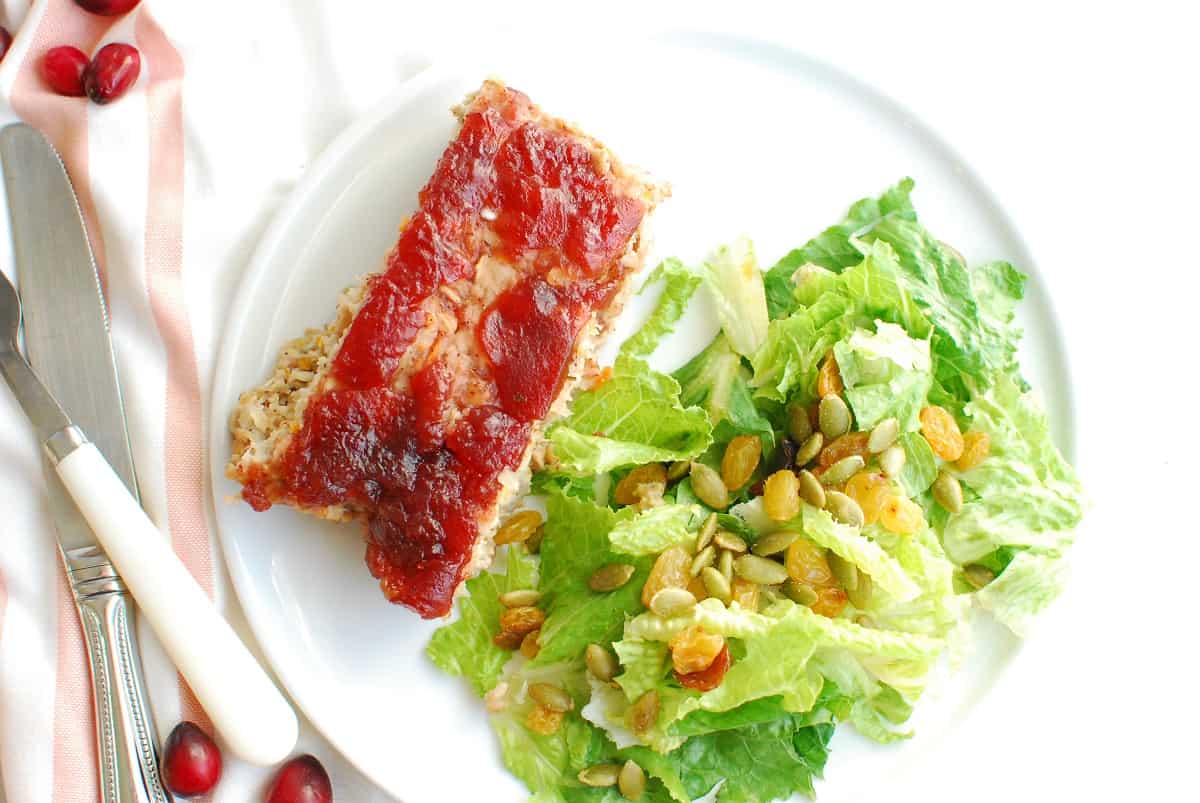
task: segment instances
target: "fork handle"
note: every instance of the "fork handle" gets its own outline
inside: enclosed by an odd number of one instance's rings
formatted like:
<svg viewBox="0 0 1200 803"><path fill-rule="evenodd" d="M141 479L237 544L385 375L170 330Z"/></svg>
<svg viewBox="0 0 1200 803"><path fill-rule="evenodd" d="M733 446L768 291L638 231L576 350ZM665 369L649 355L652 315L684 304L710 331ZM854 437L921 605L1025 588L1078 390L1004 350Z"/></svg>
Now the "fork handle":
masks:
<svg viewBox="0 0 1200 803"><path fill-rule="evenodd" d="M283 760L297 743L298 721L288 702L220 613L95 446L73 425L51 436L44 445L61 480L137 602L141 612L232 752L252 764L267 766Z"/></svg>
<svg viewBox="0 0 1200 803"><path fill-rule="evenodd" d="M105 803L172 803L172 797L165 791L159 771L156 730L148 704L134 622L132 601L113 567L98 549L89 547L62 554L85 638L93 689L101 800Z"/></svg>

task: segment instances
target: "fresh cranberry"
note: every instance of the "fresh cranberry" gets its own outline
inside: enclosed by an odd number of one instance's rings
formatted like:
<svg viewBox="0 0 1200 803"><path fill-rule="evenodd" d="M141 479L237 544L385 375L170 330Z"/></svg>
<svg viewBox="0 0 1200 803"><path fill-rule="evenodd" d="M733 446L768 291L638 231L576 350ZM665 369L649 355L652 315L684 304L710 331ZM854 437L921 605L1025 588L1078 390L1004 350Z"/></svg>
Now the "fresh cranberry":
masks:
<svg viewBox="0 0 1200 803"><path fill-rule="evenodd" d="M13 38L9 31L0 25L0 60L1 62L12 44Z"/></svg>
<svg viewBox="0 0 1200 803"><path fill-rule="evenodd" d="M89 63L88 57L80 50L72 46L60 46L48 50L41 61L41 71L43 79L54 92L60 95L75 97L85 96L84 81L84 73Z"/></svg>
<svg viewBox="0 0 1200 803"><path fill-rule="evenodd" d="M105 16L118 16L126 13L138 5L141 0L75 0L77 5L92 13Z"/></svg>
<svg viewBox="0 0 1200 803"><path fill-rule="evenodd" d="M267 792L266 803L333 803L333 793L329 776L319 761L314 756L306 754L289 760L280 768Z"/></svg>
<svg viewBox="0 0 1200 803"><path fill-rule="evenodd" d="M111 43L99 49L84 73L84 86L89 97L98 104L106 104L121 97L137 80L140 70L140 55L137 49L131 45L120 43Z"/></svg>
<svg viewBox="0 0 1200 803"><path fill-rule="evenodd" d="M213 740L192 722L185 721L180 723L173 729L166 742L162 764L162 773L164 781L169 790L180 796L191 796L205 794L215 786L221 776L222 761L219 749Z"/></svg>

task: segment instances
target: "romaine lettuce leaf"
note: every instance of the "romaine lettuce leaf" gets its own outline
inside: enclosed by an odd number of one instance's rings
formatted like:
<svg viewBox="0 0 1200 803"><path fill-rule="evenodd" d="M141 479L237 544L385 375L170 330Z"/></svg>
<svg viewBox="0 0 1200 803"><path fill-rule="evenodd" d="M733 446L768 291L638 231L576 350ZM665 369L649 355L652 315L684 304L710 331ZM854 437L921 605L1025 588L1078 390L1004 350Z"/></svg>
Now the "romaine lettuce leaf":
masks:
<svg viewBox="0 0 1200 803"><path fill-rule="evenodd" d="M624 466L688 459L704 451L712 441L712 427L704 411L696 407L684 407L679 400L680 387L673 378L653 371L642 361L626 355L617 360L612 377L597 387L579 394L573 402L571 415L549 428L548 439L551 447L553 471L593 475Z"/></svg>
<svg viewBox="0 0 1200 803"><path fill-rule="evenodd" d="M756 406L748 385L750 372L742 363L742 357L732 349L726 336L722 332L706 348L675 372L673 376L681 386L680 403L688 407L699 406L704 408L714 426L719 430L715 435L718 442L726 441L735 434L759 434L773 447L774 432L771 422Z"/></svg>
<svg viewBox="0 0 1200 803"><path fill-rule="evenodd" d="M675 258L669 258L659 264L638 292L644 292L662 280L663 289L654 309L638 331L623 343L620 350L622 354L643 358L653 352L663 337L671 333L685 311L692 296L703 280L701 275Z"/></svg>
<svg viewBox="0 0 1200 803"><path fill-rule="evenodd" d="M631 520L636 512L629 507L618 513L589 501L552 493L546 500L547 516L541 548L540 605L547 615L539 637L540 649L533 663L541 665L579 657L590 642L607 643L619 637L625 618L641 610L640 591L649 573L651 558L633 557L615 552L609 541L609 534L619 521ZM637 569L630 581L617 590L604 594L591 592L587 580L601 566L617 562L632 564Z"/></svg>
<svg viewBox="0 0 1200 803"><path fill-rule="evenodd" d="M828 549L868 574L876 584L898 602L905 602L916 598L921 590L905 571L904 567L884 550L873 540L864 536L858 528L835 521L828 512L803 503L800 524L800 528L808 539L820 546Z"/></svg>
<svg viewBox="0 0 1200 803"><path fill-rule="evenodd" d="M448 674L464 677L481 697L495 686L512 653L495 645L491 639L499 630L499 617L504 608L497 597L506 591L533 588L537 583L537 567L532 557L521 547L510 547L506 552L506 570L504 574L486 571L466 582L467 594L458 600L459 619L436 630L426 648L427 654L436 665Z"/></svg>
<svg viewBox="0 0 1200 803"><path fill-rule="evenodd" d="M1017 553L996 579L975 593L975 598L982 607L991 611L994 616L1018 635L1025 636L1033 618L1052 603L1061 592L1067 578L1068 566L1060 555L1023 550Z"/></svg>
<svg viewBox="0 0 1200 803"><path fill-rule="evenodd" d="M743 356L749 356L757 350L766 336L768 313L763 283L763 275L757 262L751 242L743 237L714 251L704 262L706 284L710 291L724 332L733 350Z"/></svg>
<svg viewBox="0 0 1200 803"><path fill-rule="evenodd" d="M676 504L665 504L642 512L633 518L622 519L616 522L608 536L613 550L633 556L656 555L673 545L693 546L695 542L695 532L688 530L693 521L700 516L701 509L698 505Z"/></svg>
<svg viewBox="0 0 1200 803"><path fill-rule="evenodd" d="M844 220L828 228L803 246L788 253L766 273L764 280L771 319L780 318L792 313L796 307L793 279L796 270L807 264L817 265L837 273L861 262L862 250L854 241L885 217L894 216L916 219L909 196L914 185L911 179L906 178L888 190L879 199L865 198L853 204Z"/></svg>
<svg viewBox="0 0 1200 803"><path fill-rule="evenodd" d="M969 407L974 429L987 433L991 440L990 456L975 468L957 475L972 497L958 512L949 516L942 536L949 558L961 565L982 558L999 547L1009 545L1034 547L1051 554L1060 553L1073 539L1072 531L1082 518L1085 501L1074 471L1053 444L1044 410L1031 394L1022 392L1013 376L1000 375L987 393L974 399Z"/></svg>

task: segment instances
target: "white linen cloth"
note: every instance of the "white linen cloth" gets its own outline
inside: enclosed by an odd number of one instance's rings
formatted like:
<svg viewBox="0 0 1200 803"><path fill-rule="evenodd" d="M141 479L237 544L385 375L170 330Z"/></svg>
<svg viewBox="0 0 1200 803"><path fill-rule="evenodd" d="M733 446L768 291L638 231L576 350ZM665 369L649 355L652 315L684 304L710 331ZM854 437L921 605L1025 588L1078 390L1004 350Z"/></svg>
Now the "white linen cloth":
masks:
<svg viewBox="0 0 1200 803"><path fill-rule="evenodd" d="M1193 788L1191 657L1182 654L1196 602L1184 569L1200 565L1192 517L1171 504L1138 504L1153 486L1160 501L1195 497L1192 465L1200 444L1191 418L1195 334L1196 260L1188 239L1200 183L1193 78L1200 70L1187 4L1146 2L1133 7L1012 0L1002 8L957 2L852 4L634 3L579 4L583 19L568 17L567 3L394 3L375 0L255 0L251 2L144 1L136 16L115 20L88 16L68 0L0 0L0 22L17 36L0 69L0 123L21 116L47 133L64 154L82 201L106 282L135 458L146 508L250 644L213 540L205 454L210 378L230 300L262 230L306 168L337 133L428 62L421 53L452 57L469 45L472 30L498 42L531 25L558 25L556 34L625 36L630 29L688 26L765 37L842 66L898 99L953 143L1007 205L1035 253L1067 338L1078 397L1079 464L1095 501L1095 538L1079 544L1076 579L1002 682L932 759L887 782L893 800L959 801L965 788L976 803L1030 800L1177 800ZM36 445L9 392L0 391L0 799L12 803L91 803L96 797L91 705L81 638L53 545ZM49 95L36 77L37 60L51 46L70 43L90 53L107 40L131 41L143 51L143 74L134 92L107 107ZM151 698L161 731L199 714L148 632L141 632ZM330 771L339 803L387 801L306 725L298 751L315 752ZM1169 437L1136 439L1137 461L1121 443L1121 410L1147 388L1160 392ZM259 801L269 774L228 759L215 802ZM0 269L10 271L7 212L0 210Z"/></svg>
<svg viewBox="0 0 1200 803"><path fill-rule="evenodd" d="M250 645L254 641L237 607L214 538L206 456L209 380L222 334L221 321L262 228L313 157L350 120L424 65L423 59L393 46L374 51L379 60L352 80L342 78L313 34L326 33L319 4L256 1L239 9L240 27L228 26L213 9L181 8L197 4L143 3L133 14L117 19L89 15L70 0L41 0L31 4L8 2L1 21L17 38L0 67L0 105L5 123L19 117L45 132L63 155L80 199L107 292L131 440L144 506L203 587L211 594ZM36 443L6 388L0 391L0 482L7 505L3 548L0 552L0 776L8 803L91 803L98 800L90 688L78 621L54 548ZM90 54L109 41L131 42L142 52L142 71L134 91L106 107L49 93L36 73L42 54L50 47L70 43ZM148 685L162 739L180 719L192 719L212 730L147 627L139 627ZM298 752L314 752L330 772L340 801L388 801L305 724ZM260 799L271 773L241 764L226 753L224 776L211 800L241 802ZM0 263L11 275L7 212L0 223Z"/></svg>

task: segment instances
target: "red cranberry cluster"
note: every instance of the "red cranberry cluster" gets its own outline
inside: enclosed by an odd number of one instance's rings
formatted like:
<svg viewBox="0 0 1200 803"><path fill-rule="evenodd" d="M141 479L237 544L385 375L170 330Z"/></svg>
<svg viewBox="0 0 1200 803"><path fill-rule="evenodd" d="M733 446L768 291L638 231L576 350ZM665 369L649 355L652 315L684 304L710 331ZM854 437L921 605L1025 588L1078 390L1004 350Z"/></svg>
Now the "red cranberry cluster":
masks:
<svg viewBox="0 0 1200 803"><path fill-rule="evenodd" d="M180 798L207 794L214 788L221 776L222 762L219 748L207 734L193 723L184 721L178 724L167 739L162 760L162 777L168 789ZM264 796L265 803L333 803L333 792L329 776L319 761L313 755L301 755L286 762L279 768Z"/></svg>
<svg viewBox="0 0 1200 803"><path fill-rule="evenodd" d="M120 43L111 43L101 48L90 61L86 54L72 46L58 46L47 51L41 60L41 75L48 87L59 95L74 97L88 96L97 104L106 104L122 96L136 81L140 72L141 61L139 51L131 45ZM105 16L118 16L129 12L139 4L141 0L74 0L77 4L88 12ZM12 35L0 26L0 61L4 58L12 42Z"/></svg>

